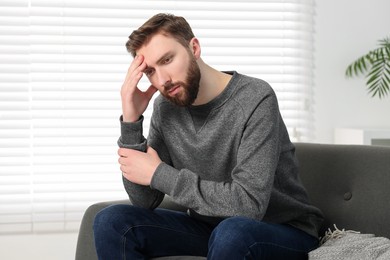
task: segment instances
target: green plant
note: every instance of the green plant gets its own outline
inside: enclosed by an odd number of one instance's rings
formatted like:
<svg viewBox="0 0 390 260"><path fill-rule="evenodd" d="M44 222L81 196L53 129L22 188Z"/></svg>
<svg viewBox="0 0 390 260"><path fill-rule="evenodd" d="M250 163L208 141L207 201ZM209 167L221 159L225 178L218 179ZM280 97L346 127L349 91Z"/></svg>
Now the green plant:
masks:
<svg viewBox="0 0 390 260"><path fill-rule="evenodd" d="M390 85L390 38L386 38L379 41L379 48L373 50L369 52L365 55L359 58L348 66L346 70L346 76L349 77L357 76L361 74L366 74L367 81L366 84L368 88L368 92L372 94L372 98L377 95L381 98L388 94Z"/></svg>

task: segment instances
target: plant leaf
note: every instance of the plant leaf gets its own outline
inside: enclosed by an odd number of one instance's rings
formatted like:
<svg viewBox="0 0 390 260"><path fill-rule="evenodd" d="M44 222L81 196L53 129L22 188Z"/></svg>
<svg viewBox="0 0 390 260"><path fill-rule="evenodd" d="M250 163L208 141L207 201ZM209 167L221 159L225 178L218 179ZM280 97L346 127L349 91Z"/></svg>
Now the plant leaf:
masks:
<svg viewBox="0 0 390 260"><path fill-rule="evenodd" d="M372 97L377 96L381 98L387 95L390 91L390 38L385 38L380 40L379 41L379 48L370 51L365 55L360 57L348 66L345 72L346 76L349 77L357 76L360 74L365 74L366 80L366 84L368 91L372 96Z"/></svg>
<svg viewBox="0 0 390 260"><path fill-rule="evenodd" d="M388 94L389 86L389 82L388 80L389 78L387 74L389 70L388 70L386 61L382 56L382 58L375 61L372 66L371 70L367 76L368 80L367 80L366 84L368 87L369 92L373 96L378 95L380 99L381 98Z"/></svg>
<svg viewBox="0 0 390 260"><path fill-rule="evenodd" d="M361 57L349 65L346 70L346 76L350 77L360 75L358 74L363 74L367 71L368 67L366 63L372 64L370 59L369 54L366 55Z"/></svg>

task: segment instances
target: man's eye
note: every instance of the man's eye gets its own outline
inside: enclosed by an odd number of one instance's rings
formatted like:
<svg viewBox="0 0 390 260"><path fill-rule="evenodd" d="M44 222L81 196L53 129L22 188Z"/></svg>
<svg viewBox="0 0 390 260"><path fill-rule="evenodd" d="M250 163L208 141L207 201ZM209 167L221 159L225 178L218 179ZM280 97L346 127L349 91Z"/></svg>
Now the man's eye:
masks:
<svg viewBox="0 0 390 260"><path fill-rule="evenodd" d="M146 70L148 71L144 71L145 75L149 77L153 74L153 70Z"/></svg>
<svg viewBox="0 0 390 260"><path fill-rule="evenodd" d="M166 64L170 62L171 60L170 56L168 59L167 57L164 61L164 64Z"/></svg>

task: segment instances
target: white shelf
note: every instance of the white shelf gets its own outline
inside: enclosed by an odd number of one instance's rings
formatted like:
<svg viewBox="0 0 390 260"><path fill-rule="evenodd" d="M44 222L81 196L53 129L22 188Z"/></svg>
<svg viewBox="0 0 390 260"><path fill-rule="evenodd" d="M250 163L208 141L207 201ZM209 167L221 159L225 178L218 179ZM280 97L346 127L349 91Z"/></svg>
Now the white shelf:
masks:
<svg viewBox="0 0 390 260"><path fill-rule="evenodd" d="M390 129L370 129L348 128L335 128L335 144L354 144L373 145L390 146Z"/></svg>

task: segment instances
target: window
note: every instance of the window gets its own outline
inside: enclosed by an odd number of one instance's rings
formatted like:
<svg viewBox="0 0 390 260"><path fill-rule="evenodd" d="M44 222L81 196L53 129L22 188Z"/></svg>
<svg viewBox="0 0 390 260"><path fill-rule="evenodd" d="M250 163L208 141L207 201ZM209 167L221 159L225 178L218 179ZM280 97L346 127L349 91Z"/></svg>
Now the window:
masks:
<svg viewBox="0 0 390 260"><path fill-rule="evenodd" d="M17 232L77 231L84 210L93 202L127 198L123 188L116 154L117 150L116 142L119 135L119 118L121 111L119 91L131 59L124 46L129 34L155 13L166 12L184 16L192 26L195 34L201 41L203 60L221 70L235 70L241 73L261 78L269 82L277 93L281 111L293 141L309 141L312 137L312 130L313 38L313 3L309 0L230 1L226 0L203 1L93 0L2 0L0 4L0 233ZM149 120L152 110L147 110L144 128L147 134ZM141 85L148 85L145 79Z"/></svg>

